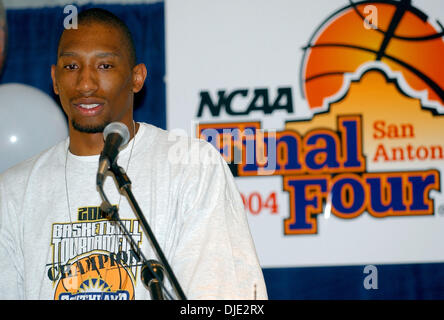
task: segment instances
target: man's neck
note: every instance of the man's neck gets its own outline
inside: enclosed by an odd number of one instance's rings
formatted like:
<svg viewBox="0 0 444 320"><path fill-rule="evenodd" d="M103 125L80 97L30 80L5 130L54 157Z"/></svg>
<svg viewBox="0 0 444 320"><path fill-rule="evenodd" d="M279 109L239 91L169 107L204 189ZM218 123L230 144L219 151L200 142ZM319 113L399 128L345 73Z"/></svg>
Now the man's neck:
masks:
<svg viewBox="0 0 444 320"><path fill-rule="evenodd" d="M70 126L69 130L70 142L69 149L72 154L79 156L86 156L99 155L102 151L104 146L104 142L103 133L87 133L81 132L75 129ZM138 131L140 125L137 123L135 123L135 131L133 125L128 127L130 134L130 141Z"/></svg>

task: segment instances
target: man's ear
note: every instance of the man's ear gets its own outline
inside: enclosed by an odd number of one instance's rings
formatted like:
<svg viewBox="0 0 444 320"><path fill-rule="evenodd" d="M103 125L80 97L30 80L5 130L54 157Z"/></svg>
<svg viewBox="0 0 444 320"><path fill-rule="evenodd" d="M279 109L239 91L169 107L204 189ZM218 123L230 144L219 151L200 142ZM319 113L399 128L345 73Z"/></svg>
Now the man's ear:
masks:
<svg viewBox="0 0 444 320"><path fill-rule="evenodd" d="M57 95L59 95L59 91L58 90L56 81L55 72L56 67L57 66L53 65L51 67L51 75L53 87L54 93Z"/></svg>
<svg viewBox="0 0 444 320"><path fill-rule="evenodd" d="M147 71L146 66L142 63L137 65L133 68L133 92L135 93L139 92L142 88L144 84L147 75Z"/></svg>

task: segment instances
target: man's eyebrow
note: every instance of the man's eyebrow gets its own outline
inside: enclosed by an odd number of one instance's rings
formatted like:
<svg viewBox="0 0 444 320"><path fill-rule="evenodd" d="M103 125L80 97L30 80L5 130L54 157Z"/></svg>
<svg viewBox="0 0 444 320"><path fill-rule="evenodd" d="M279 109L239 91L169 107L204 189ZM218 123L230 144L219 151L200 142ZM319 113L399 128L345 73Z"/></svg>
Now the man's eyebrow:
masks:
<svg viewBox="0 0 444 320"><path fill-rule="evenodd" d="M96 55L96 57L102 58L107 57L120 57L121 55L115 52L98 52ZM61 51L63 52L60 52L59 57L66 56L78 56L78 54L74 52L64 51L66 52Z"/></svg>
<svg viewBox="0 0 444 320"><path fill-rule="evenodd" d="M120 57L121 55L115 52L100 52L96 54L96 56L101 58L106 57Z"/></svg>
<svg viewBox="0 0 444 320"><path fill-rule="evenodd" d="M63 51L59 53L59 57L66 56L76 56L77 54L73 52L63 52Z"/></svg>

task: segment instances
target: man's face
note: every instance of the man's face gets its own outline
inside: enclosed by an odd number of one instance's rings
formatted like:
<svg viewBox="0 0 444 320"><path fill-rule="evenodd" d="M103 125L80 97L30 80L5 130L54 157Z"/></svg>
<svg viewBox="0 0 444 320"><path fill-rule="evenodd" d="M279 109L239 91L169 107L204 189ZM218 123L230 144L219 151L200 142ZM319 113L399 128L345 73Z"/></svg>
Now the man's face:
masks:
<svg viewBox="0 0 444 320"><path fill-rule="evenodd" d="M62 106L73 128L78 131L90 133L102 132L106 125L114 121L121 121L128 124L132 123L133 99L133 93L139 91L144 84L138 82L131 67L128 50L123 44L125 40L120 30L114 27L99 23L81 24L78 29L64 30L59 46L57 65L52 67L51 71L55 93L59 95Z"/></svg>

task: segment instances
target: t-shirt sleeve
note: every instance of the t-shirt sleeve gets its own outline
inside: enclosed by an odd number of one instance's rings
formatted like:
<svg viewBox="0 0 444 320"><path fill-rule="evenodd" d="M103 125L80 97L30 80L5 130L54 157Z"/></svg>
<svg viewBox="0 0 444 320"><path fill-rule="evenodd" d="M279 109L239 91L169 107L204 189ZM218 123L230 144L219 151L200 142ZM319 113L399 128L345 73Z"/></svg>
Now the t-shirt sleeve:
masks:
<svg viewBox="0 0 444 320"><path fill-rule="evenodd" d="M15 217L15 207L6 194L6 189L2 182L0 182L0 272L0 300L13 299L23 299L23 288L22 290L23 278L20 269L22 258L19 243L19 223Z"/></svg>
<svg viewBox="0 0 444 320"><path fill-rule="evenodd" d="M176 275L188 299L267 299L265 283L248 224L245 209L231 173L226 163L217 151L209 144L205 142L199 142L199 164L193 163L187 165L180 197L181 221L180 235L172 263Z"/></svg>

